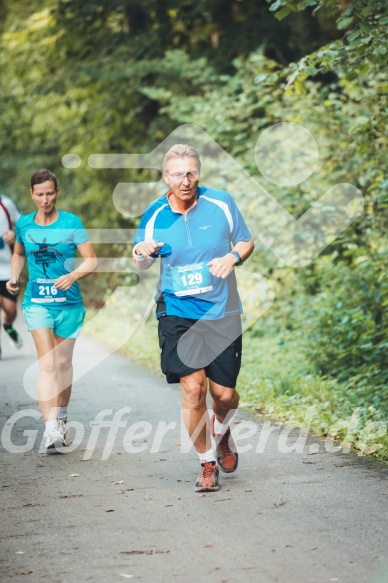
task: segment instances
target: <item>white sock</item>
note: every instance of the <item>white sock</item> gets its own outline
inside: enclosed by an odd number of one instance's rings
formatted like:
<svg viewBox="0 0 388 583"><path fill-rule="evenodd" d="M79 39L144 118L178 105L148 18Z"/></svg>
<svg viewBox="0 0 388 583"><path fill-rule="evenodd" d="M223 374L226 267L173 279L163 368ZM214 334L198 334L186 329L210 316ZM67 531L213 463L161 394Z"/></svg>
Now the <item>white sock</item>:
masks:
<svg viewBox="0 0 388 583"><path fill-rule="evenodd" d="M224 435L227 430L229 426L228 424L224 424L219 422L215 416L214 423L214 429L216 434L220 435Z"/></svg>
<svg viewBox="0 0 388 583"><path fill-rule="evenodd" d="M59 425L59 423L57 419L50 419L45 422L45 430L48 431L54 428L57 429Z"/></svg>
<svg viewBox="0 0 388 583"><path fill-rule="evenodd" d="M216 461L213 449L211 449L206 452L200 453L202 452L197 452L201 463L206 462L214 462Z"/></svg>
<svg viewBox="0 0 388 583"><path fill-rule="evenodd" d="M58 419L62 419L67 418L67 406L63 407L58 407Z"/></svg>

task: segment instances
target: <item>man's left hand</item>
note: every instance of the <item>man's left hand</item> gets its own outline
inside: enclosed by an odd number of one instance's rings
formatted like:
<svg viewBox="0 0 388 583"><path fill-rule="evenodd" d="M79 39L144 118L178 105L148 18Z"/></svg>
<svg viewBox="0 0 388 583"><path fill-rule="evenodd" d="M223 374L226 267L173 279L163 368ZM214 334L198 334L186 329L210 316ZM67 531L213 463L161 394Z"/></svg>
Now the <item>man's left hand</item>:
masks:
<svg viewBox="0 0 388 583"><path fill-rule="evenodd" d="M213 276L218 277L224 279L228 277L233 270L233 269L236 264L236 260L235 256L228 252L224 257L212 259L207 265L210 267L210 271Z"/></svg>

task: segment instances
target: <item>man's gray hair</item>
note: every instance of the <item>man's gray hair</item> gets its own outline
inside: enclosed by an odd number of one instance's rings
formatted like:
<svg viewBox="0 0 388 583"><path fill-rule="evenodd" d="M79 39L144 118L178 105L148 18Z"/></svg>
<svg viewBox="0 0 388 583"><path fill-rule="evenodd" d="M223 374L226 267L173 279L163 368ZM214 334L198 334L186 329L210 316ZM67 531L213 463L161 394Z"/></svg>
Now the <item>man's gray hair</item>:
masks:
<svg viewBox="0 0 388 583"><path fill-rule="evenodd" d="M197 160L199 170L201 168L201 164L199 154L195 149L190 146L186 144L177 144L172 146L169 151L165 155L164 160L162 166L162 170L163 174L166 170L166 167L169 161L173 159L180 158L191 157Z"/></svg>

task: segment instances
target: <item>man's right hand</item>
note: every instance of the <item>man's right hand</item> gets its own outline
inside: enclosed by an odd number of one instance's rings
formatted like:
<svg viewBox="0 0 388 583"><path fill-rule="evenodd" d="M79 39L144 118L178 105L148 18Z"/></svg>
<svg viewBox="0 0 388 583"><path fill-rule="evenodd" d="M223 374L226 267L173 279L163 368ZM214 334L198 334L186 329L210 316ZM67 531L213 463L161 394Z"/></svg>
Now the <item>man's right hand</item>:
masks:
<svg viewBox="0 0 388 583"><path fill-rule="evenodd" d="M136 245L134 249L133 256L136 261L137 256L141 262L141 257L149 260L153 260L152 254L158 255L159 249L164 246L163 242L156 243L153 239L149 239Z"/></svg>
<svg viewBox="0 0 388 583"><path fill-rule="evenodd" d="M17 280L13 279L12 279L6 282L6 288L9 293L16 296L19 291L19 283Z"/></svg>

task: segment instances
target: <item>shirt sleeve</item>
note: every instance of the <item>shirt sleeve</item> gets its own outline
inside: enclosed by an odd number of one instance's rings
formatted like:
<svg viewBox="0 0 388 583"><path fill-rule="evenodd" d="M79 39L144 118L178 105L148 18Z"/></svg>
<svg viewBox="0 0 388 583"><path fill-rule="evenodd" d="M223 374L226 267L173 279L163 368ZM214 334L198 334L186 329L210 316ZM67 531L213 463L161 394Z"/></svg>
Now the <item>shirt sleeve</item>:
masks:
<svg viewBox="0 0 388 583"><path fill-rule="evenodd" d="M144 218L144 214L140 222L139 226L136 231L133 242L134 246L144 241L145 237L145 227L146 221Z"/></svg>
<svg viewBox="0 0 388 583"><path fill-rule="evenodd" d="M143 241L150 236L154 237L155 229L154 230L155 220L157 215L163 209L165 205L155 204L156 202L159 203L159 201L153 201L147 208L141 218L140 223L135 234L134 241L134 246ZM148 235L146 235L146 227L150 225L151 224L154 226L150 229L149 227L147 230Z"/></svg>
<svg viewBox="0 0 388 583"><path fill-rule="evenodd" d="M74 214L73 223L74 227L73 234L73 241L75 245L78 245L83 243L89 241L89 237L85 228L80 218L75 215Z"/></svg>
<svg viewBox="0 0 388 583"><path fill-rule="evenodd" d="M16 241L21 244L23 244L22 236L22 232L21 227L22 220L20 217L16 223L15 230Z"/></svg>
<svg viewBox="0 0 388 583"><path fill-rule="evenodd" d="M230 197L228 205L232 216L233 223L233 227L230 236L232 243L235 244L240 241L249 241L252 237L249 231L242 215L232 197L229 195Z"/></svg>

